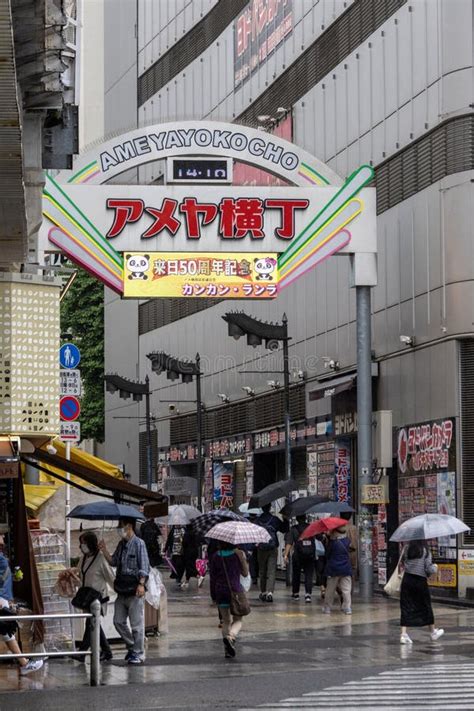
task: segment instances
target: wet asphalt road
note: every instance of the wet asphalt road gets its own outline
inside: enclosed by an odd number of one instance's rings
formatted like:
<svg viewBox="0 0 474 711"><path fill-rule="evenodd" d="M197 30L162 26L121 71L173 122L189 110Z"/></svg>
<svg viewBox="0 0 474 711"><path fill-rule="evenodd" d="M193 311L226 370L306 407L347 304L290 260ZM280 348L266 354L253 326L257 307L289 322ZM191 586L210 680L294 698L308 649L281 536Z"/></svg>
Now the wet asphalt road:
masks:
<svg viewBox="0 0 474 711"><path fill-rule="evenodd" d="M87 686L87 668L73 661L49 662L47 671L19 680L15 668L0 672L0 711L21 709L54 710L95 709L121 711L125 709L254 709L260 706L276 709L320 708L455 709L474 708L474 689L470 685L470 678L474 678L474 610L436 606L437 624L446 628L446 635L435 643L430 641L426 632L418 629L413 635L415 643L412 648L399 646L398 603L377 598L370 603L355 602L352 619L336 611L330 616L323 615L316 600L310 605L289 602L286 590L282 587L273 606L255 603L251 616L246 619L235 660L225 660L214 610L210 607L206 591L169 594L170 630L168 635L149 642L146 665L132 669L123 663L118 646L114 663L103 666L102 687L93 689Z"/></svg>

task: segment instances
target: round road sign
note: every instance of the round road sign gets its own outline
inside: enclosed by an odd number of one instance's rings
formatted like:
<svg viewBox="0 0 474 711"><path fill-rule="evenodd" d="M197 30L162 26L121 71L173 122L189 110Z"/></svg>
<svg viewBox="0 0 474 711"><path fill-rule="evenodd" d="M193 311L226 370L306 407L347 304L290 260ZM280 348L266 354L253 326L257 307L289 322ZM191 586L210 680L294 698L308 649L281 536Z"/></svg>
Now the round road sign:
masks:
<svg viewBox="0 0 474 711"><path fill-rule="evenodd" d="M74 421L79 417L80 413L80 404L77 398L73 396L65 396L60 399L60 416L61 420L66 421Z"/></svg>
<svg viewBox="0 0 474 711"><path fill-rule="evenodd" d="M68 369L77 368L81 358L80 352L78 347L72 343L64 343L60 348L59 356L60 362L61 367Z"/></svg>

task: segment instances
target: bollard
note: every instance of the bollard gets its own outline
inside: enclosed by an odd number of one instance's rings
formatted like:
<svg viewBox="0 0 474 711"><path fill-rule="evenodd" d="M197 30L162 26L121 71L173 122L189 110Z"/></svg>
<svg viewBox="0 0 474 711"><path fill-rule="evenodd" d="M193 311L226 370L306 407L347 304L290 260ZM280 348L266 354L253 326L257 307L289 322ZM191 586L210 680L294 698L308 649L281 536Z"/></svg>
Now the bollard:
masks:
<svg viewBox="0 0 474 711"><path fill-rule="evenodd" d="M91 622L91 656L90 679L90 686L98 686L100 683L100 627L101 605L98 600L94 600L91 604L90 610L92 615Z"/></svg>

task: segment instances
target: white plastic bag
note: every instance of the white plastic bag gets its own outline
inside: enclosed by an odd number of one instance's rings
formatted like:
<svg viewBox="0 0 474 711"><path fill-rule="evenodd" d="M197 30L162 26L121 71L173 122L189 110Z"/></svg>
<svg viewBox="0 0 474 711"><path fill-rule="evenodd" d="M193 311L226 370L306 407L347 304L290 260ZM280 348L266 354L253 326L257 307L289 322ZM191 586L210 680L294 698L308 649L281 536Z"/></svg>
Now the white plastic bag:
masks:
<svg viewBox="0 0 474 711"><path fill-rule="evenodd" d="M150 568L149 577L147 583L147 589L145 595L145 599L148 604L155 609L159 609L160 604L161 592L161 587L162 583L161 576L159 572L156 568Z"/></svg>
<svg viewBox="0 0 474 711"><path fill-rule="evenodd" d="M240 576L240 584L244 591L247 592L250 590L251 586L251 577L249 573L247 576Z"/></svg>

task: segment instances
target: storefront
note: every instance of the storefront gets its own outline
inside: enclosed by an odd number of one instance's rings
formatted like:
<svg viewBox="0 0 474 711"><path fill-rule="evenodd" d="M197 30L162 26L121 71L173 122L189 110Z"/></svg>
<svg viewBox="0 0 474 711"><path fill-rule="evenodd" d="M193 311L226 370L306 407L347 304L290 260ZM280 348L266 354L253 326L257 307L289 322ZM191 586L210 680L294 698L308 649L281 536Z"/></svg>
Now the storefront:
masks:
<svg viewBox="0 0 474 711"><path fill-rule="evenodd" d="M457 516L456 490L457 486L456 443L455 418L413 424L399 429L397 437L398 501L399 523L422 513L440 513ZM437 589L438 594L453 597L457 596L458 590L457 549L457 538L453 536L428 542L435 562L438 566L438 573L430 582L430 586Z"/></svg>

